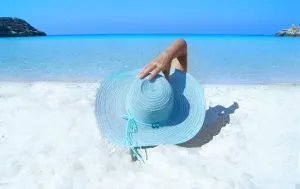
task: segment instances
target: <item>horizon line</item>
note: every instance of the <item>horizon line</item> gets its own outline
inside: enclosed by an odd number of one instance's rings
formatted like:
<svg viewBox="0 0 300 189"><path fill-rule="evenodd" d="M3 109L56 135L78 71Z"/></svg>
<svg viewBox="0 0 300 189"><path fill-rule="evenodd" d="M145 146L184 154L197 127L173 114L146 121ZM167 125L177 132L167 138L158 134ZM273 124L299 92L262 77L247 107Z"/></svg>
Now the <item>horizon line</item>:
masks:
<svg viewBox="0 0 300 189"><path fill-rule="evenodd" d="M275 36L275 34L215 34L197 33L100 33L96 34L47 34L47 36L91 36L108 35L132 35L139 36L143 35L154 36L158 35L163 36L218 36L218 35L222 36L226 35L227 36Z"/></svg>

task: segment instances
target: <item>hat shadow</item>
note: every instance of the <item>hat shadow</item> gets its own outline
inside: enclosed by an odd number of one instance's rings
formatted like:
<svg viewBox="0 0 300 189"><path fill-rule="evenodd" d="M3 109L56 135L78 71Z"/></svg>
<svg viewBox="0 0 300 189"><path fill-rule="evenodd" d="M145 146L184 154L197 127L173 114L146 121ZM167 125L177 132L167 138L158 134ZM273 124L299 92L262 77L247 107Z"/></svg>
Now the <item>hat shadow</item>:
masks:
<svg viewBox="0 0 300 189"><path fill-rule="evenodd" d="M186 72L181 71L177 69L176 68L174 72L171 76L170 74L170 79L169 81L170 83L176 91L176 99L174 103L175 103L175 107L181 106L179 107L183 108L187 111L183 111L178 117L178 113L177 111L173 111L173 113L170 120L172 120L167 124L170 126L175 126L183 122L189 115L190 108L190 104L189 102L183 94L184 91L186 86ZM180 105L178 104L176 104L176 103L180 103Z"/></svg>
<svg viewBox="0 0 300 189"><path fill-rule="evenodd" d="M230 114L234 114L235 110L236 110L240 107L239 106L237 102L234 102L232 105L227 108L223 107L225 106L218 105L214 107L209 107L209 108L206 112L204 122L202 127L196 136L195 136L191 139L190 140L180 144L177 144L178 146L183 147L189 148L200 147L206 144L212 140L214 136L218 135L220 132L222 127L224 127L228 124L230 123Z"/></svg>

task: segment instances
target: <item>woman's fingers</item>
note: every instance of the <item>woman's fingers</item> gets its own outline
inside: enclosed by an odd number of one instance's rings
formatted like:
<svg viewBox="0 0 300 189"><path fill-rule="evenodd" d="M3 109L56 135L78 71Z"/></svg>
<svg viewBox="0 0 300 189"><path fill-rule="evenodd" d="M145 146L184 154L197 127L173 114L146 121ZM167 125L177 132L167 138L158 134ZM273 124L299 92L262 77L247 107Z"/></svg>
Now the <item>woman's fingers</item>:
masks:
<svg viewBox="0 0 300 189"><path fill-rule="evenodd" d="M155 69L151 72L151 73L148 78L148 80L152 80L161 70L162 69L157 68Z"/></svg>
<svg viewBox="0 0 300 189"><path fill-rule="evenodd" d="M148 73L150 72L156 68L157 67L153 64L149 64L139 73L138 77L140 78L144 78L146 75L150 74Z"/></svg>

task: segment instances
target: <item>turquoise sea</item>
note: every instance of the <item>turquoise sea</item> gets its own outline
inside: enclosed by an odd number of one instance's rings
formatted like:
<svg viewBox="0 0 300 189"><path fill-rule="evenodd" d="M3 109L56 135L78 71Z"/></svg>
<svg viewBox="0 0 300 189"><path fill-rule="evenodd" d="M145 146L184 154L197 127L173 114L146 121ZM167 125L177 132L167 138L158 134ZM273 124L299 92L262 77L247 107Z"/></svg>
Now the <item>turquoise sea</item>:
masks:
<svg viewBox="0 0 300 189"><path fill-rule="evenodd" d="M300 83L300 38L284 38L272 36L251 36L217 35L88 35L84 36L55 36L20 38L0 38L0 81L43 81L47 80L64 81L79 81L101 80L106 76L114 71L140 68L172 43L177 38L183 38L188 42L189 64L189 70L201 83L210 84L259 84L282 83L291 83L296 84Z"/></svg>

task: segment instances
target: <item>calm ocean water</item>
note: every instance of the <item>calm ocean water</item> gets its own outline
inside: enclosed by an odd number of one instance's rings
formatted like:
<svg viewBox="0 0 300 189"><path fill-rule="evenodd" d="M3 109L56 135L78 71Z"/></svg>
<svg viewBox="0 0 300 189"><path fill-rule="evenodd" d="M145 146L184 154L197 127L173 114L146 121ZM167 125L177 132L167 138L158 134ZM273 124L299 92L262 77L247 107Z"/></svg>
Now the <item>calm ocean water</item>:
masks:
<svg viewBox="0 0 300 189"><path fill-rule="evenodd" d="M89 36L54 36L30 38L4 38L0 39L0 81L41 80L56 80L60 81L73 80L101 80L106 76L114 71L122 69L133 69L140 68L172 43L173 40L179 37L183 37L188 42L189 62L189 70L200 82L208 84L253 84L260 83L264 84L273 83L300 83L300 38L282 38L270 36L246 36L200 35L185 35L181 36L171 35L94 35Z"/></svg>

